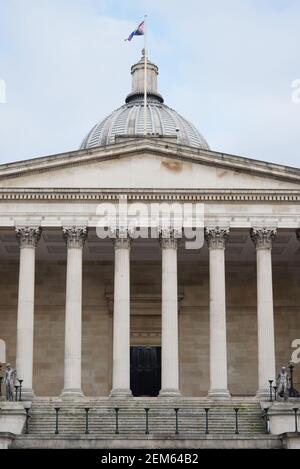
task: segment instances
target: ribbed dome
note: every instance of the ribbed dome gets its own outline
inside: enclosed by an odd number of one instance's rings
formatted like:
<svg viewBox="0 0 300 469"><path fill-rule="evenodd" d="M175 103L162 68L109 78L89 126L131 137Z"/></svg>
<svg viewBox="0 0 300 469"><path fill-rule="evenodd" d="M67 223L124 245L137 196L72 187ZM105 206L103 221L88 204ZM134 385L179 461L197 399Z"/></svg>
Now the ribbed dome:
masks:
<svg viewBox="0 0 300 469"><path fill-rule="evenodd" d="M144 57L136 64L131 68L132 78L132 92L127 96L125 104L94 126L82 143L81 149L103 146L115 143L117 136L144 136L144 94L143 89L144 67ZM157 80L158 70L157 66L148 61L147 71L148 69L147 106L147 123L146 127L148 135L156 135L162 137L176 137L177 143L204 149L209 149L209 146L203 137L193 125L174 110L165 105L162 96L157 93Z"/></svg>

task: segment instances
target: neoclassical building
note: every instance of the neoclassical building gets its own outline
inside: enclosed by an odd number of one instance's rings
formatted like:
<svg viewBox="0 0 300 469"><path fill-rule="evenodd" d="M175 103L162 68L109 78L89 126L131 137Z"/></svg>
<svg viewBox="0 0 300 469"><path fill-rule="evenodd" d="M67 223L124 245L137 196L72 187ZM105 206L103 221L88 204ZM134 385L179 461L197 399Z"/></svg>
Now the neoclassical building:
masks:
<svg viewBox="0 0 300 469"><path fill-rule="evenodd" d="M79 397L171 396L223 398L228 400L232 396L265 396L280 367L293 360L295 364L294 383L300 382L300 289L300 236L300 169L213 151L195 127L166 104L157 90L158 67L150 62L148 69L147 135L144 135L143 58L132 67L132 89L124 104L93 128L77 151L0 165L0 338L5 342L6 360L16 367L26 397ZM157 227L157 236L140 237L123 227L108 227L110 236L99 237L99 220L103 221L102 207L118 207L121 200L126 200L127 207L137 206L149 208L153 204L203 207L203 220L198 220L205 239L199 248L187 248L185 232L171 226Z"/></svg>

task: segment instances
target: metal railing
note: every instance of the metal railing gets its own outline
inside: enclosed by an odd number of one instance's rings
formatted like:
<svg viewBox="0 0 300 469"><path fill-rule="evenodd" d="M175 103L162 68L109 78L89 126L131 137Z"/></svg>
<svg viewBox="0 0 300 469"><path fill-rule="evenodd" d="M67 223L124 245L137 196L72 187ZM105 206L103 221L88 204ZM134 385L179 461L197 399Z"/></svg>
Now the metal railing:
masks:
<svg viewBox="0 0 300 469"><path fill-rule="evenodd" d="M210 425L212 421L215 431L215 423L213 418L210 413L211 409L207 407L198 409L205 412L201 414L199 413L186 416L184 412L184 408L175 407L169 409L170 413L169 416L174 423L173 432L174 435L179 435L187 432L186 427L187 417L190 422L196 417L201 417L199 424L199 431L203 431L204 435L210 435ZM108 427L116 436L123 432L120 429L120 415L123 424L128 418L128 412L122 413L121 407L111 407L112 426ZM93 433L90 424L90 417L99 417L99 413L93 413L91 407L86 407L81 409L77 408L78 414L82 419L82 432L86 435ZM240 435L240 412L241 408L237 407L233 407L230 411L230 413L226 412L227 421L227 426L232 425L231 430L231 434ZM151 427L151 413L158 409L147 407L139 410L141 419L144 411L144 427L143 434L148 435L155 433L155 426L157 423L157 414ZM64 414L62 407L53 407L53 411L54 423L53 432L56 436L60 434L61 418L64 418L64 429L63 433L65 433L66 418L68 414ZM29 414L33 411L29 408L25 408L26 413L25 434L30 434L29 421L34 415ZM265 409L263 417L268 421L268 409ZM183 415L185 419L185 425L181 427L181 419ZM219 425L222 425L222 421L218 418ZM214 417L217 415L214 412ZM126 430L123 430L125 435ZM259 423L259 415L258 420Z"/></svg>

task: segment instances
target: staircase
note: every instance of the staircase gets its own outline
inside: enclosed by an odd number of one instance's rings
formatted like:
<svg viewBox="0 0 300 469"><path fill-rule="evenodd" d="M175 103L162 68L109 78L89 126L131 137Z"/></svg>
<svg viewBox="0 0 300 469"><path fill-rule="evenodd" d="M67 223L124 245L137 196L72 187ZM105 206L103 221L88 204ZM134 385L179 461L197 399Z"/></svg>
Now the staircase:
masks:
<svg viewBox="0 0 300 469"><path fill-rule="evenodd" d="M149 408L149 434L163 437L175 435L176 425L176 420L174 408L178 408L178 427L179 435L190 435L197 437L205 435L206 427L206 421L204 408L209 408L208 419L209 434L218 435L234 435L236 430L235 415L234 408L239 408L238 417L238 428L240 434L265 434L264 422L261 417L261 409L259 403L255 400L234 399L225 401L212 401L207 399L135 398L124 400L105 398L96 399L58 400L37 398L32 403L28 428L30 435L51 435L55 434L56 420L55 407L59 407L59 432L60 436L71 435L85 435L85 408L89 407L89 433L98 436L115 437L116 423L115 407L119 408L118 424L119 430L119 436L125 436L129 438L144 435L146 426L145 408Z"/></svg>
<svg viewBox="0 0 300 469"><path fill-rule="evenodd" d="M60 436L85 434L85 407L90 408L89 415L89 431L91 435L112 437L116 437L116 414L114 408L119 407L118 423L119 435L128 438L134 438L145 434L146 423L145 408L149 408L149 434L159 437L174 436L176 428L176 420L174 408L179 408L178 415L178 427L179 435L198 437L205 435L206 427L206 420L204 408L209 408L208 419L209 434L218 435L234 435L236 430L234 407L239 408L238 419L239 434L265 434L264 422L261 417L261 410L258 402L238 400L228 401L210 401L206 399L143 399L139 398L125 400L107 399L85 399L73 401L53 401L38 399L34 400L30 413L31 417L29 421L29 435L51 435L55 433L56 422L55 407L60 407L59 416L59 432Z"/></svg>
<svg viewBox="0 0 300 469"><path fill-rule="evenodd" d="M13 444L13 448L156 448L213 448L217 447L244 448L281 448L281 439L266 434L259 401L252 399L233 399L221 401L215 401L204 398L165 398L131 398L127 399L105 398L85 398L74 400L64 400L52 398L36 398L32 403L28 427L29 433L17 436ZM85 434L86 426L86 417L85 408L89 408L89 433ZM55 407L59 407L58 422L59 433L55 435L56 425L56 416ZM145 433L146 427L145 408L149 408L148 421L148 434ZM235 408L239 408L238 417L238 434L236 434ZM209 408L208 419L208 435L206 431L206 416L204 408ZM178 408L178 433L176 433L176 416L174 408ZM116 407L119 408L118 417L118 433L116 433Z"/></svg>

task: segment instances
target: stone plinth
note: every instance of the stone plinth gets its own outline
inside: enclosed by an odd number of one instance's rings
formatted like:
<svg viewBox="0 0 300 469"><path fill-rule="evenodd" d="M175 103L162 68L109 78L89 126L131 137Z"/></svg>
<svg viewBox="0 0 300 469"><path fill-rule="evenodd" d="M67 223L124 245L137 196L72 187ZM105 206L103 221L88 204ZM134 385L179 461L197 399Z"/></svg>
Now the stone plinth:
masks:
<svg viewBox="0 0 300 469"><path fill-rule="evenodd" d="M25 407L30 407L30 403L20 402L1 402L0 409L0 433L11 433L16 435L21 434L25 423L26 417Z"/></svg>
<svg viewBox="0 0 300 469"><path fill-rule="evenodd" d="M272 435L280 435L286 433L293 432L295 433L296 426L295 423L295 414L293 408L300 408L300 400L288 402L275 402L269 406L265 405L263 407L269 407L270 431ZM298 430L300 430L300 417L298 412Z"/></svg>

